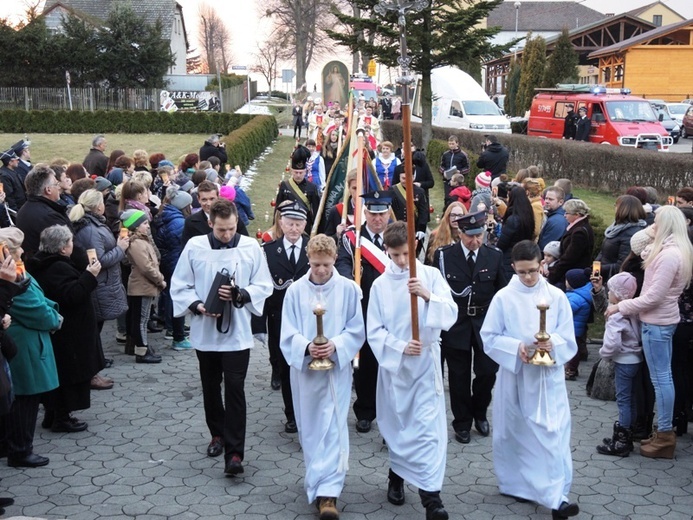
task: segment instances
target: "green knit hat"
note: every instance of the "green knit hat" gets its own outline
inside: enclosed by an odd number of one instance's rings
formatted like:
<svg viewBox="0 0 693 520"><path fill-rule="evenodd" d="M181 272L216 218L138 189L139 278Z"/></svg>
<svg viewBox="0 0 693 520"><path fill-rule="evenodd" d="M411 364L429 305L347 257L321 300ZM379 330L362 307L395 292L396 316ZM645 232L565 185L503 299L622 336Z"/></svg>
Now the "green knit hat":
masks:
<svg viewBox="0 0 693 520"><path fill-rule="evenodd" d="M144 222L148 220L147 215L143 211L135 209L129 209L121 213L120 218L124 226L130 230L134 230L138 227Z"/></svg>

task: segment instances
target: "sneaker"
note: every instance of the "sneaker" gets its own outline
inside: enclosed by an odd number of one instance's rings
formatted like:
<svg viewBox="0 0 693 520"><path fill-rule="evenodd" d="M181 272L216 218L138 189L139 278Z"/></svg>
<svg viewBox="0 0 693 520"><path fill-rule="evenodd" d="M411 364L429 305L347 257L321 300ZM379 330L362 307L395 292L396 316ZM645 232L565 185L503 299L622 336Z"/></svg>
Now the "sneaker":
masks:
<svg viewBox="0 0 693 520"><path fill-rule="evenodd" d="M168 340L172 340L174 338L173 331L169 329L165 330L164 339Z"/></svg>
<svg viewBox="0 0 693 520"><path fill-rule="evenodd" d="M185 340L177 341L173 341L172 344L172 349L178 351L189 350L193 348L192 345L188 339L188 338L183 339Z"/></svg>
<svg viewBox="0 0 693 520"><path fill-rule="evenodd" d="M116 336L116 341L119 343L125 343L127 339L127 336L125 332L117 332L115 338Z"/></svg>

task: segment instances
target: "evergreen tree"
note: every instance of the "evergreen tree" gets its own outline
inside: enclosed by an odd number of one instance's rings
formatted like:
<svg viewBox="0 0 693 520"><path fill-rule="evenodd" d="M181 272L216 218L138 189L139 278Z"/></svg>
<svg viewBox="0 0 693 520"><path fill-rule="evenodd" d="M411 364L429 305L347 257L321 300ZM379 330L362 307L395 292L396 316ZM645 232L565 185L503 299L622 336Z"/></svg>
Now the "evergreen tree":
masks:
<svg viewBox="0 0 693 520"><path fill-rule="evenodd" d="M530 107L535 93L535 89L541 87L544 77L546 65L546 45L545 40L541 37L532 38L528 35L525 48L523 54L522 68L516 100L515 110L520 115L524 114Z"/></svg>
<svg viewBox="0 0 693 520"><path fill-rule="evenodd" d="M94 26L73 15L63 18L63 33L55 35L56 44L60 49L64 68L70 72L72 86L79 87L97 86L101 79L101 57L99 37L97 30Z"/></svg>
<svg viewBox="0 0 693 520"><path fill-rule="evenodd" d="M554 87L559 83L577 83L579 76L578 66L579 62L579 57L572 44L569 34L568 29L564 28L557 42L552 54L549 56L543 82L543 86L548 87Z"/></svg>
<svg viewBox="0 0 693 520"><path fill-rule="evenodd" d="M464 0L437 0L419 13L408 13L406 17L406 31L407 43L412 60L411 71L422 75L422 131L424 148L431 137L432 101L431 70L436 67L448 65L458 66L475 77L482 59L499 56L515 43L500 46L492 44L489 40L500 31L499 27L481 27L480 23L503 0L482 0L475 2ZM361 15L360 19L335 10L334 14L343 26L325 32L340 45L347 47L354 53L358 52L373 57L385 66L396 67L399 54L399 28L397 24L398 13L391 12L384 16L375 13L374 8L379 0L350 0L350 4L357 7Z"/></svg>
<svg viewBox="0 0 693 520"><path fill-rule="evenodd" d="M504 104L506 113L511 116L522 116L523 114L517 108L517 98L522 68L518 60L514 58L511 63L506 84L506 93L505 104Z"/></svg>

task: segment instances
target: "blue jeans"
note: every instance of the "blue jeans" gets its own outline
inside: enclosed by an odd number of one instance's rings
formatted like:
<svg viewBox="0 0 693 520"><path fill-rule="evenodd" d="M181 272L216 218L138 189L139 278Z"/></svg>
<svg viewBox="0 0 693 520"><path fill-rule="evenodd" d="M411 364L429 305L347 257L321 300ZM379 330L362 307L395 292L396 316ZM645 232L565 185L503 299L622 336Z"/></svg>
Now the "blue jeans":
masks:
<svg viewBox="0 0 693 520"><path fill-rule="evenodd" d="M641 363L629 364L624 364L615 362L615 381L616 397L619 414L619 422L622 427L626 428L630 428L634 419L637 417L637 409L635 400L633 394L633 382L640 368Z"/></svg>
<svg viewBox="0 0 693 520"><path fill-rule="evenodd" d="M654 388L658 418L657 425L657 430L663 432L672 430L673 407L675 394L671 368L672 346L672 339L677 325L657 325L642 323L642 339L645 358L650 371L650 378Z"/></svg>

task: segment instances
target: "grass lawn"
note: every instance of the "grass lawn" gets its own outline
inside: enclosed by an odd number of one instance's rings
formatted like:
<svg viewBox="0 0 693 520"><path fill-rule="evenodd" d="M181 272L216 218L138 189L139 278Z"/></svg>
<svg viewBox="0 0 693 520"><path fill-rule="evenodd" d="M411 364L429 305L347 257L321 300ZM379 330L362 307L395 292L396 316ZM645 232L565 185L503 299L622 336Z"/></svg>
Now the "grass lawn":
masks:
<svg viewBox="0 0 693 520"><path fill-rule="evenodd" d="M107 134L107 154L116 149L122 149L130 158L136 149L144 149L150 154L156 152L160 152L177 165L180 156L190 153L198 153L205 140L210 135L190 134ZM48 162L57 157L62 157L74 162L81 163L91 147L92 134L32 134L28 136L31 142L32 163ZM25 136L22 134L0 134L0 149L5 150Z"/></svg>

